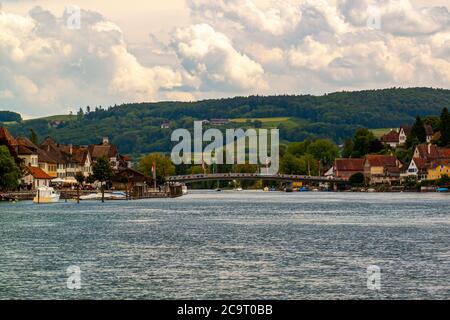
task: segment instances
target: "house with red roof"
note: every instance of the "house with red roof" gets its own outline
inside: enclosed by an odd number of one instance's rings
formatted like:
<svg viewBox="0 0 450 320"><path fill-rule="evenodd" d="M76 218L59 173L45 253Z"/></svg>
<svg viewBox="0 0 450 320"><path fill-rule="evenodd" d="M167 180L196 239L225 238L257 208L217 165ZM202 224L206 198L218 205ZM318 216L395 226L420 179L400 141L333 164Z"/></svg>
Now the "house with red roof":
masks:
<svg viewBox="0 0 450 320"><path fill-rule="evenodd" d="M382 136L381 139L380 139L383 144L388 145L393 148L396 148L400 143L400 133L393 129L390 132Z"/></svg>
<svg viewBox="0 0 450 320"><path fill-rule="evenodd" d="M335 162L333 166L334 177L343 179L348 180L353 175L357 173L364 173L364 159L352 158L340 158L335 160Z"/></svg>
<svg viewBox="0 0 450 320"><path fill-rule="evenodd" d="M22 184L29 185L34 190L40 187L46 186L50 186L50 183L53 178L40 168L39 167L27 166L26 168L25 166L26 172L26 173L22 179Z"/></svg>
<svg viewBox="0 0 450 320"><path fill-rule="evenodd" d="M366 179L369 184L390 184L400 181L400 176L402 167L402 163L395 156L385 155L367 155L364 160L364 174Z"/></svg>
<svg viewBox="0 0 450 320"><path fill-rule="evenodd" d="M435 170L444 163L450 162L450 148L441 148L436 145L428 143L429 144L421 144L417 146L414 151L413 157L406 171L402 176L404 177L411 176L415 176L419 181L429 179L430 175L430 170Z"/></svg>

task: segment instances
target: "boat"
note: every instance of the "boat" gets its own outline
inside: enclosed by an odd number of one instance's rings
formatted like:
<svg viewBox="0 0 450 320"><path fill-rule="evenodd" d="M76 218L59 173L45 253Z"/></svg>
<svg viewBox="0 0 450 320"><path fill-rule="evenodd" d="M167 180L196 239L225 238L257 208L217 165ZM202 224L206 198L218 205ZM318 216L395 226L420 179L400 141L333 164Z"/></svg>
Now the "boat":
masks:
<svg viewBox="0 0 450 320"><path fill-rule="evenodd" d="M54 188L50 187L39 187L37 190L36 195L33 200L34 203L55 203L59 202L60 196L60 194L55 191Z"/></svg>
<svg viewBox="0 0 450 320"><path fill-rule="evenodd" d="M449 192L449 188L443 188L445 187L441 188L437 188L436 191L439 192Z"/></svg>
<svg viewBox="0 0 450 320"><path fill-rule="evenodd" d="M219 188L216 188L215 190L216 192L220 192L223 191Z"/></svg>
<svg viewBox="0 0 450 320"><path fill-rule="evenodd" d="M236 191L240 191L244 190L240 187L239 187L234 190Z"/></svg>
<svg viewBox="0 0 450 320"><path fill-rule="evenodd" d="M104 195L104 199L107 200L125 200L126 198L126 194L125 192L117 191L118 192L105 193ZM100 192L96 193L94 193L87 195L80 196L80 200L101 200L102 198L102 193Z"/></svg>
<svg viewBox="0 0 450 320"><path fill-rule="evenodd" d="M182 195L187 195L188 193L188 189L186 185L182 185Z"/></svg>
<svg viewBox="0 0 450 320"><path fill-rule="evenodd" d="M269 192L269 188L267 187L266 187L262 190L265 192Z"/></svg>

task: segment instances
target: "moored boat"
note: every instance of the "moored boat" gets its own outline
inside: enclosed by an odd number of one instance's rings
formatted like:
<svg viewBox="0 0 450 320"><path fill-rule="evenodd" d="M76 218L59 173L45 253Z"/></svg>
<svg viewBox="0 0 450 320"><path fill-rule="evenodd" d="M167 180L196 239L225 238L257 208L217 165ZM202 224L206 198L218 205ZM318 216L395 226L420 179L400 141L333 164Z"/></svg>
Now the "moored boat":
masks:
<svg viewBox="0 0 450 320"><path fill-rule="evenodd" d="M59 202L60 196L60 194L55 191L54 188L50 187L39 187L37 190L36 195L33 200L34 203L55 203Z"/></svg>

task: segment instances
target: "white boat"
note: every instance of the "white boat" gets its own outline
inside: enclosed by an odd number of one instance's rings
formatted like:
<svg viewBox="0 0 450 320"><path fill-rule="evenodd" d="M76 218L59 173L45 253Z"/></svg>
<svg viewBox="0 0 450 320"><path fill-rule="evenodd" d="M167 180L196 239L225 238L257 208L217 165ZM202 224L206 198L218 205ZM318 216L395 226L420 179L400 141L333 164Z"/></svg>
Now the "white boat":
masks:
<svg viewBox="0 0 450 320"><path fill-rule="evenodd" d="M240 191L244 190L240 187L239 187L234 190L238 191Z"/></svg>
<svg viewBox="0 0 450 320"><path fill-rule="evenodd" d="M101 199L102 195L101 193L92 193L92 194L80 196L80 200L96 200Z"/></svg>
<svg viewBox="0 0 450 320"><path fill-rule="evenodd" d="M105 193L104 195L104 199L107 200L119 200L126 199L126 194L123 192L122 192L118 191L120 192ZM87 195L80 196L80 200L101 200L102 198L102 193L100 192L98 193L94 193Z"/></svg>
<svg viewBox="0 0 450 320"><path fill-rule="evenodd" d="M186 185L182 185L182 195L187 195L188 193L188 189Z"/></svg>
<svg viewBox="0 0 450 320"><path fill-rule="evenodd" d="M34 203L56 203L58 202L60 198L60 194L55 191L54 188L50 187L39 187L37 190L36 195L33 200Z"/></svg>

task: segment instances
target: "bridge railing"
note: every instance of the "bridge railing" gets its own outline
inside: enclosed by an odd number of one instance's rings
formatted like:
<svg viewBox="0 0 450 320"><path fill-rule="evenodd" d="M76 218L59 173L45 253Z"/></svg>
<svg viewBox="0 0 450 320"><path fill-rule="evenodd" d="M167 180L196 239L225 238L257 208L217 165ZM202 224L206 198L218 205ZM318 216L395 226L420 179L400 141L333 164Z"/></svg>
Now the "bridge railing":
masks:
<svg viewBox="0 0 450 320"><path fill-rule="evenodd" d="M294 175L283 174L269 175L257 173L217 173L213 174L197 174L185 175L171 176L167 178L167 181L172 182L193 181L197 180L202 181L202 180L227 179L242 179L247 178L268 180L275 179L273 180L306 181L331 182L346 182L345 180L338 178L331 178L320 176Z"/></svg>

